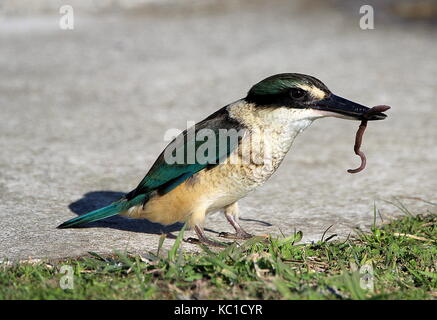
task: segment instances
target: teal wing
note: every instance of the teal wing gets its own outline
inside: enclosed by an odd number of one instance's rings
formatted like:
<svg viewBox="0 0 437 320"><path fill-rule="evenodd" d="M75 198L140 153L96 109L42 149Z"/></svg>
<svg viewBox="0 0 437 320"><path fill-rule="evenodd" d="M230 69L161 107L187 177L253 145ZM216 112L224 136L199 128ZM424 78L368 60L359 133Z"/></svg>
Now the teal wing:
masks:
<svg viewBox="0 0 437 320"><path fill-rule="evenodd" d="M147 174L135 189L125 196L129 200L143 194L147 195L154 191L158 191L159 194L164 194L170 191L198 172L205 169L211 168L224 161L237 147L243 135L243 128L240 123L230 118L225 107L182 133L169 144L160 155Z"/></svg>

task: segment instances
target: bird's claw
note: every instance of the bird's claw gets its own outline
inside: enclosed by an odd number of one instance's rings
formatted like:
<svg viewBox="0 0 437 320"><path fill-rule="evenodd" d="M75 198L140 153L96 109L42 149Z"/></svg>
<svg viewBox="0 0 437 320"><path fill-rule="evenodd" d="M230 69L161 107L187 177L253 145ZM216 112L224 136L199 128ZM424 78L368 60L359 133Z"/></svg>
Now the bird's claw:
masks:
<svg viewBox="0 0 437 320"><path fill-rule="evenodd" d="M193 244L197 244L201 243L199 239L190 237L191 238L184 239L184 243L185 242Z"/></svg>
<svg viewBox="0 0 437 320"><path fill-rule="evenodd" d="M184 241L188 243L200 245L198 244L204 244L210 246L225 248L228 244L223 243L215 241L208 239L200 239L189 237L191 238L184 239Z"/></svg>
<svg viewBox="0 0 437 320"><path fill-rule="evenodd" d="M239 232L233 233L225 232L221 232L219 235L219 237L230 239L235 239L246 240L254 237L255 236L246 232Z"/></svg>

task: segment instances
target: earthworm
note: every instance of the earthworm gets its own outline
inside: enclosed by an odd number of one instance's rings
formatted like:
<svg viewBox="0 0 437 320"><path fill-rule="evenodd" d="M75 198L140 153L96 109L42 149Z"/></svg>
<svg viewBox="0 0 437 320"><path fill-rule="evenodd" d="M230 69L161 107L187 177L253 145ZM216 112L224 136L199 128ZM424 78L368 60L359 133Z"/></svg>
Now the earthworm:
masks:
<svg viewBox="0 0 437 320"><path fill-rule="evenodd" d="M361 159L361 164L358 168L354 169L348 169L347 171L350 173L357 173L361 171L365 168L366 164L366 158L365 154L361 151L360 150L364 133L367 126L367 122L369 117L376 113L378 113L383 112L391 108L388 106L383 105L379 105L369 109L364 115L364 119L362 120L360 125L357 131L355 140L354 149L355 154L359 156Z"/></svg>

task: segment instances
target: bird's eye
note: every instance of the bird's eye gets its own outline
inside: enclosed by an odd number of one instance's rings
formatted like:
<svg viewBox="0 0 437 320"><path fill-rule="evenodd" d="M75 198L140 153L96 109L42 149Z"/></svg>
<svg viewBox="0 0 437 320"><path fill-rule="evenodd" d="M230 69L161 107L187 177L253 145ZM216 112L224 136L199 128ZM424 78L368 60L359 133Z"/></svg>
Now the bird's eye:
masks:
<svg viewBox="0 0 437 320"><path fill-rule="evenodd" d="M301 100L305 97L307 92L305 90L297 88L294 88L290 90L290 94L292 98L297 100Z"/></svg>

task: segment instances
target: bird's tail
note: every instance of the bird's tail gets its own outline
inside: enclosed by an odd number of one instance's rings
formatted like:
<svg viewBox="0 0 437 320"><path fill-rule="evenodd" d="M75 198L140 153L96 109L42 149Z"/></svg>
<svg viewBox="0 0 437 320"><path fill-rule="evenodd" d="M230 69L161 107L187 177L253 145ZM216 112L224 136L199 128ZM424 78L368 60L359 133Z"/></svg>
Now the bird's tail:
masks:
<svg viewBox="0 0 437 320"><path fill-rule="evenodd" d="M145 198L145 195L141 195L129 201L123 199L119 201L115 202L108 206L104 207L67 221L58 226L57 228L61 229L79 226L88 223L100 220L109 217L116 215L128 209L133 206L137 205L143 202Z"/></svg>

